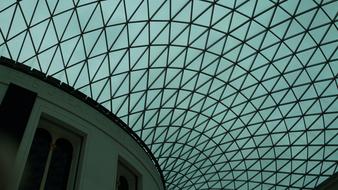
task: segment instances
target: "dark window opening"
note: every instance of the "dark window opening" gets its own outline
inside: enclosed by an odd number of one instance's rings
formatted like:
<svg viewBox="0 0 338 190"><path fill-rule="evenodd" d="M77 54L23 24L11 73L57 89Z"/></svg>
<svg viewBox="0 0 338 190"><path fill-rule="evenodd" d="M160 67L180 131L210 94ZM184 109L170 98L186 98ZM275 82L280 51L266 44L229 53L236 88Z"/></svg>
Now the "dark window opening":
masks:
<svg viewBox="0 0 338 190"><path fill-rule="evenodd" d="M76 171L78 166L77 164L80 156L81 141L81 137L59 126L52 123L41 120L39 127L36 131L27 160L19 189L24 190L36 190L40 189L49 190L63 190L75 188Z"/></svg>
<svg viewBox="0 0 338 190"><path fill-rule="evenodd" d="M116 186L118 190L137 190L138 182L138 176L136 170L131 168L127 163L120 161L118 162Z"/></svg>
<svg viewBox="0 0 338 190"><path fill-rule="evenodd" d="M119 178L118 185L118 190L129 190L129 185L127 180L124 176L120 176Z"/></svg>
<svg viewBox="0 0 338 190"><path fill-rule="evenodd" d="M71 166L73 149L72 144L67 140L62 138L57 140L54 147L53 148L53 152L49 168L49 170L46 182L45 189L48 190L62 190L67 188L67 184L69 175L69 173Z"/></svg>
<svg viewBox="0 0 338 190"><path fill-rule="evenodd" d="M15 148L19 146L32 110L34 105L37 94L36 93L14 84L10 83L7 90L5 95L0 105L0 133L3 139L5 137L17 146Z"/></svg>
<svg viewBox="0 0 338 190"><path fill-rule="evenodd" d="M32 190L39 189L43 176L48 156L50 150L50 146L52 141L52 138L49 132L44 129L38 128L35 134L26 165L24 170L24 174L22 182L19 189L26 190Z"/></svg>

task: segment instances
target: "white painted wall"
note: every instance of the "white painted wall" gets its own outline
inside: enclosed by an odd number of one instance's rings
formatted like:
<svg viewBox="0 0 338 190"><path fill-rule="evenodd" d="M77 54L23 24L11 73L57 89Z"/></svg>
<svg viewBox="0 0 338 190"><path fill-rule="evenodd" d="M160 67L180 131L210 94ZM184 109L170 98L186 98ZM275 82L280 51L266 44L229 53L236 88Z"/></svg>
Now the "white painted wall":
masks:
<svg viewBox="0 0 338 190"><path fill-rule="evenodd" d="M82 151L76 189L85 190L91 190L95 189L104 190L111 190L115 189L115 185L118 157L122 158L131 165L140 175L141 182L139 190L161 190L163 187L160 177L154 165L141 147L124 131L105 116L80 100L59 89L40 80L23 73L4 66L0 65L0 99L1 101L7 88L6 86L11 82L38 93L38 96L35 104L19 149L16 156L12 186L16 190L21 178L34 134L41 117L53 118L55 120L76 133L81 135L84 139L82 146Z"/></svg>

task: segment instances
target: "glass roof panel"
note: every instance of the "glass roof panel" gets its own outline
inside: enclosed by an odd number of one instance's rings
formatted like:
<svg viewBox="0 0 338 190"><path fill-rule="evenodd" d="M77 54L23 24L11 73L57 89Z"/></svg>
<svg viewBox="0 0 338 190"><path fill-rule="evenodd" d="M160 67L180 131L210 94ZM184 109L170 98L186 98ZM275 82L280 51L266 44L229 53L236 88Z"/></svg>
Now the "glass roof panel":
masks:
<svg viewBox="0 0 338 190"><path fill-rule="evenodd" d="M338 143L337 113L338 37L337 13L338 0L321 1L313 0L276 1L268 0L261 1L225 0L212 1L202 0L134 1L130 0L110 1L37 1L0 1L0 54L50 75L83 92L118 116L137 133L154 154L162 169L167 189L243 189L268 188L283 189L288 188L311 189L337 171Z"/></svg>

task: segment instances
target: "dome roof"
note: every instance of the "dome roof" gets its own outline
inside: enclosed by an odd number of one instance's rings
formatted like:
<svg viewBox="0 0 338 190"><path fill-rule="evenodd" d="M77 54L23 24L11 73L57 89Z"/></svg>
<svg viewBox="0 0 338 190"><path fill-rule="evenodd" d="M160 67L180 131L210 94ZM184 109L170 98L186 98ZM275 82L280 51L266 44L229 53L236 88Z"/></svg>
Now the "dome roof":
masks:
<svg viewBox="0 0 338 190"><path fill-rule="evenodd" d="M1 0L0 5L0 54L34 68L79 90L105 107L124 121L145 143L155 156L162 169L167 189L278 189L293 188L312 189L338 170L338 110L337 99L338 48L337 0L298 0L288 1L266 0L177 0L157 1L141 0L99 1L83 0L63 1L45 0L19 1Z"/></svg>

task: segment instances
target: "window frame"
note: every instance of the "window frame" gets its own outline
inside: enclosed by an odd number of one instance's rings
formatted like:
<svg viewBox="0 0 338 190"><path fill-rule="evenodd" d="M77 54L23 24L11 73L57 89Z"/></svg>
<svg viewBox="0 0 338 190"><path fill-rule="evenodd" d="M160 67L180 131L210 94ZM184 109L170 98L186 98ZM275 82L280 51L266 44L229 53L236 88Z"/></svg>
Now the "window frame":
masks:
<svg viewBox="0 0 338 190"><path fill-rule="evenodd" d="M42 179L40 183L40 189L44 189L49 171L51 163L51 159L53 154L52 147L59 139L64 139L68 141L71 145L73 150L72 151L72 157L69 171L69 175L67 181L67 190L71 190L76 189L76 186L78 186L78 181L79 177L80 167L82 160L84 141L84 136L79 133L75 131L76 129L65 123L56 119L42 116L39 120L39 122L34 132L33 139L35 136L35 134L38 129L42 129L48 132L51 137L51 147L49 150L47 160L44 169ZM19 184L21 184L23 179L21 179ZM32 144L30 144L30 149L32 148ZM23 170L22 176L25 175ZM29 157L30 151L29 149L28 155ZM25 163L27 164L28 159Z"/></svg>
<svg viewBox="0 0 338 190"><path fill-rule="evenodd" d="M70 167L68 179L67 184L67 189L75 189L76 183L77 178L79 170L78 168L80 161L81 163L80 157L81 159L81 149L83 142L83 138L77 133L71 130L69 126L64 124L60 122L48 120L45 118L41 118L38 127L46 130L51 134L52 138L52 143L55 144L57 140L62 138L67 140L71 143L73 148L71 165ZM46 182L48 174L48 171L44 173L44 178L45 176L44 182ZM50 165L50 161L48 164L48 169ZM50 158L52 156L51 152L50 154Z"/></svg>
<svg viewBox="0 0 338 190"><path fill-rule="evenodd" d="M134 190L142 190L142 176L134 166L133 168L132 164L131 164L122 157L119 155L117 160L116 175L116 182L115 186L116 190L118 190L118 184L119 178L122 174L123 173L129 173L133 175L132 177L135 177L135 189L131 189L129 186L129 189ZM132 176L127 176L126 180L127 179L131 177Z"/></svg>

